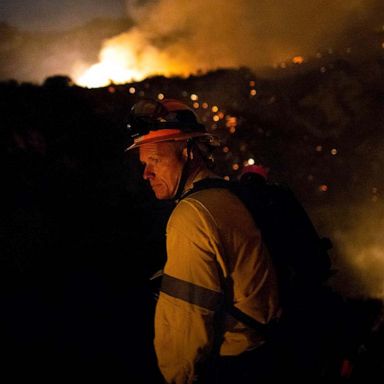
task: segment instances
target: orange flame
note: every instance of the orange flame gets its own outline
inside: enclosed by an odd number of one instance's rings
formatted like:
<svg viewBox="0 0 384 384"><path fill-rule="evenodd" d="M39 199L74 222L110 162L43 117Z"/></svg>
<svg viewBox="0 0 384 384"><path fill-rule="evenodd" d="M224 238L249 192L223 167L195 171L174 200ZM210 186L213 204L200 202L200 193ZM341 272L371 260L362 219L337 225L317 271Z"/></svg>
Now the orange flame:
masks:
<svg viewBox="0 0 384 384"><path fill-rule="evenodd" d="M77 70L78 75L73 76L74 80L78 85L90 88L102 87L111 84L109 83L121 84L133 81L139 81L149 76L156 75L172 76L173 75L186 75L192 73L186 61L172 59L168 53L161 51L150 43L142 31L135 29L112 38L106 41L100 53L100 62L91 66L84 71Z"/></svg>

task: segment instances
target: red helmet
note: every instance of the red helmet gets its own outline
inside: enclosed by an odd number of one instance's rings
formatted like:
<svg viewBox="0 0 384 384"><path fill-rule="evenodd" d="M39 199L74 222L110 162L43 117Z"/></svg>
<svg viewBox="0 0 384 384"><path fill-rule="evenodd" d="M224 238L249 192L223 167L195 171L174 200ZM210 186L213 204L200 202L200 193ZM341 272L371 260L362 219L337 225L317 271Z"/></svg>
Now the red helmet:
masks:
<svg viewBox="0 0 384 384"><path fill-rule="evenodd" d="M178 141L193 138L197 138L201 141L213 146L219 146L219 141L217 137L207 132L206 128L199 120L195 112L188 106L180 101L173 99L167 99L160 101L149 99L143 99L136 103L132 108L129 118L128 127L133 143L126 150L132 149L148 143L153 143L165 141Z"/></svg>
<svg viewBox="0 0 384 384"><path fill-rule="evenodd" d="M240 174L240 178L245 177L249 174L256 175L260 175L262 178L267 179L268 175L269 169L261 165L257 165L255 164L253 165L248 165L244 166Z"/></svg>

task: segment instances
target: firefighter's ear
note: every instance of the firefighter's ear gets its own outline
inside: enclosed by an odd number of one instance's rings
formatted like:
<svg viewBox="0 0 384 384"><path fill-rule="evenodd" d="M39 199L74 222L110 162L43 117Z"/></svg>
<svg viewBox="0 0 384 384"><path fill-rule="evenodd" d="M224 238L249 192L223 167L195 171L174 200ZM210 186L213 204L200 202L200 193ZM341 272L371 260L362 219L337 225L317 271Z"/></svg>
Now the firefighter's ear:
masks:
<svg viewBox="0 0 384 384"><path fill-rule="evenodd" d="M188 149L188 148L189 147L185 146L182 151L182 156L185 162L186 161L187 161L189 156L190 161L191 159L192 161L194 157L193 153L193 150L192 149Z"/></svg>
<svg viewBox="0 0 384 384"><path fill-rule="evenodd" d="M182 152L182 157L184 161L186 161L188 157L188 151L186 147L183 147Z"/></svg>

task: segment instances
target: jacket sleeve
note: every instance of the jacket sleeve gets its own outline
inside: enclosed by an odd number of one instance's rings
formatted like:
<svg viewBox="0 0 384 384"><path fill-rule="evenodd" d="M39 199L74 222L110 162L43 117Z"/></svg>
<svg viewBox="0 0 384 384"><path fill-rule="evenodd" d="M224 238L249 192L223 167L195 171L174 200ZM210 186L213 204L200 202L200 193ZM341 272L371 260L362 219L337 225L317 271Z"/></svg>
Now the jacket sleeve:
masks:
<svg viewBox="0 0 384 384"><path fill-rule="evenodd" d="M165 266L162 287L156 309L155 320L155 348L159 367L164 377L168 383L182 384L191 383L198 378L200 371L205 365L214 347L215 333L216 332L214 318L222 300L219 268L216 256L220 250L218 238L213 219L205 209L196 202L185 199L180 202L172 214L167 227L167 262Z"/></svg>

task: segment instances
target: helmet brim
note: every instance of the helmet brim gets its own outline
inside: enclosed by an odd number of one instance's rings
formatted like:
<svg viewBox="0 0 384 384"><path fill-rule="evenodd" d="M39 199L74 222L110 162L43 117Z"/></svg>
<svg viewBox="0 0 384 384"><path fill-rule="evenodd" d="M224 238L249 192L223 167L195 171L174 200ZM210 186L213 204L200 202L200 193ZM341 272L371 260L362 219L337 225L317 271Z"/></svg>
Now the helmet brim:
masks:
<svg viewBox="0 0 384 384"><path fill-rule="evenodd" d="M165 134L154 137L145 137L151 135L146 135L135 139L133 144L126 148L125 151L128 151L142 146L146 144L170 141L180 141L187 140L191 138L201 138L203 142L207 142L205 143L212 146L220 146L220 141L218 137L209 133L205 132L176 132L178 133Z"/></svg>

